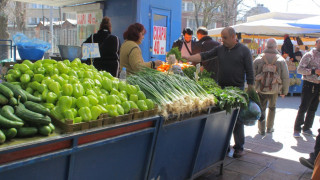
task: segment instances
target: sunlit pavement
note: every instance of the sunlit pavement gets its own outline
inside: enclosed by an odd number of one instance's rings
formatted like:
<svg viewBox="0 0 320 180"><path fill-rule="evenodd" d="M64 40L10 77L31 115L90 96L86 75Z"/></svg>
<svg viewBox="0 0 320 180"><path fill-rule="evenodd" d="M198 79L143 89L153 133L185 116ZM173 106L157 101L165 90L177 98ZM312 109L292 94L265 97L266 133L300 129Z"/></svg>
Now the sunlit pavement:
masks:
<svg viewBox="0 0 320 180"><path fill-rule="evenodd" d="M222 176L218 176L218 168L214 168L210 170L205 174L198 178L198 180L207 179L213 180L218 179L224 179L228 180L237 179L267 179L274 180L278 179L285 180L299 180L310 179L313 171L303 166L299 162L299 157L304 157L308 158L309 153L313 151L315 141L315 137L306 136L301 134L301 138L293 138L293 129L294 123L300 103L300 96L289 96L282 99L279 96L277 103L276 115L274 129L276 130L272 133L266 133L266 136L262 136L258 133L258 129L257 125L253 126L246 126L245 129L246 140L245 147L245 155L238 159L226 157ZM318 108L312 129L312 130L316 136L320 127L319 118L320 120L320 111ZM232 139L230 144L233 144Z"/></svg>

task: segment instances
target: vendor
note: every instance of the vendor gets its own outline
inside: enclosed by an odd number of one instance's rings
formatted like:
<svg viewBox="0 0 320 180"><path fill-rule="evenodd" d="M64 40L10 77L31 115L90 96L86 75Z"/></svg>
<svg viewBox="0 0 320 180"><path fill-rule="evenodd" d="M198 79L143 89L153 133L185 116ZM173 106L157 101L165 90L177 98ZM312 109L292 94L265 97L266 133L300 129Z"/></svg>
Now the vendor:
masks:
<svg viewBox="0 0 320 180"><path fill-rule="evenodd" d="M146 31L143 25L139 23L135 23L130 25L126 31L124 32L123 37L125 40L120 49L120 68L121 70L124 66L125 67L128 74L131 74L137 72L143 67L155 68L163 63L161 60L157 60L148 62L144 62L144 59L143 59L141 50L139 46L144 38Z"/></svg>
<svg viewBox="0 0 320 180"><path fill-rule="evenodd" d="M118 37L114 35L111 34L112 28L110 18L106 17L104 17L100 25L99 31L95 34L90 36L84 43L98 43L99 45L99 49L101 57L102 58L94 58L93 64L96 69L100 71L100 70L104 70L112 74L112 76L116 77L118 76L119 68L119 53L120 41ZM91 64L91 62L88 58L87 63L87 64Z"/></svg>

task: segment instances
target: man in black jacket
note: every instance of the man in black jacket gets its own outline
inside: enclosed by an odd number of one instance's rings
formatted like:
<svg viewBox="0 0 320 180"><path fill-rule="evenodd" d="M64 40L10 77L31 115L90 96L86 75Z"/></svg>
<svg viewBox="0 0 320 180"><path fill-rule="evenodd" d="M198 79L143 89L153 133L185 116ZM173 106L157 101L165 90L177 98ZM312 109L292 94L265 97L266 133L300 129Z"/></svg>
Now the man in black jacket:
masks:
<svg viewBox="0 0 320 180"><path fill-rule="evenodd" d="M183 57L189 61L198 63L202 61L211 60L217 58L219 63L218 80L218 84L223 88L230 86L237 87L243 90L245 85L245 79L247 80L248 88L249 92L254 90L254 77L252 61L252 56L249 48L242 44L237 42L236 34L235 30L231 27L227 27L222 30L221 35L222 40L223 44L207 52L199 53L189 57ZM238 118L233 131L234 138L235 144L233 147L235 151L234 152L233 157L238 158L244 154L243 150L243 146L245 142L244 129L244 125L242 121Z"/></svg>
<svg viewBox="0 0 320 180"><path fill-rule="evenodd" d="M204 27L199 27L197 31L197 37L199 40L196 44L195 48L193 52L194 54L208 51L220 45L220 43L214 40L209 36L208 35L208 30ZM212 73L211 77L216 81L217 81L218 67L218 62L217 58L213 60L204 61L203 60L202 65L208 72L212 72Z"/></svg>
<svg viewBox="0 0 320 180"><path fill-rule="evenodd" d="M180 51L182 56L185 57L192 56L190 55L194 54L193 52L194 47L195 49L195 43L192 39L193 31L192 29L187 27L188 28L184 28L182 33L183 35L183 36L180 40L180 38L173 43L172 48L177 47L179 48L179 52Z"/></svg>

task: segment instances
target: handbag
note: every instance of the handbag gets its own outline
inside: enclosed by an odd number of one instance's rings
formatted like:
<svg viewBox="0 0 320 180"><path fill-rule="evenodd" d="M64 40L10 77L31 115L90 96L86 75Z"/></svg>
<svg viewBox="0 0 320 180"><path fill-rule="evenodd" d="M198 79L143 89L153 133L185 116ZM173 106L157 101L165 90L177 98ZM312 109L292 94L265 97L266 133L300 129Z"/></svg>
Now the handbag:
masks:
<svg viewBox="0 0 320 180"><path fill-rule="evenodd" d="M98 43L94 43L94 42L93 38L94 34L91 35L92 42L90 43L83 43L82 46L82 55L83 55L82 59L89 59L89 58L93 61L93 58L98 58L102 57L100 55L99 45ZM92 65L93 62L92 62L91 62Z"/></svg>

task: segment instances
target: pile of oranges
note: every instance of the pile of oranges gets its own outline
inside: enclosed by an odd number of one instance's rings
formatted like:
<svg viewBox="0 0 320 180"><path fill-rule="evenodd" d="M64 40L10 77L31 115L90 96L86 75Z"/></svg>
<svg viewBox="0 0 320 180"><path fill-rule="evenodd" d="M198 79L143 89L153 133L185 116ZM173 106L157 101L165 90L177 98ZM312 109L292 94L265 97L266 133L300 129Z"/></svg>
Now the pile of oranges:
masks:
<svg viewBox="0 0 320 180"><path fill-rule="evenodd" d="M162 72L166 72L170 69L170 65L166 62L162 64L163 65L158 66L157 70ZM192 66L194 66L187 63L176 63L172 65L179 65L181 68L182 69Z"/></svg>

